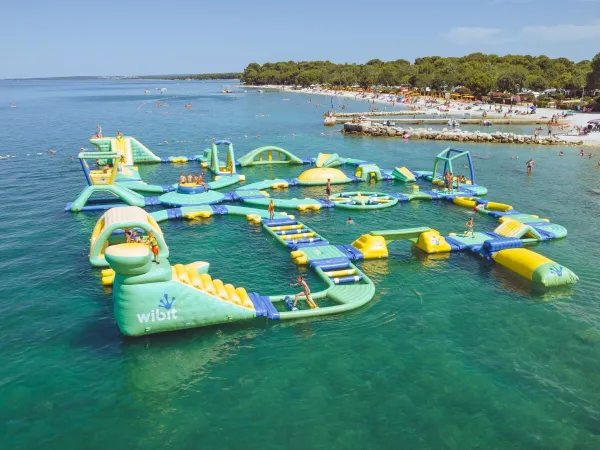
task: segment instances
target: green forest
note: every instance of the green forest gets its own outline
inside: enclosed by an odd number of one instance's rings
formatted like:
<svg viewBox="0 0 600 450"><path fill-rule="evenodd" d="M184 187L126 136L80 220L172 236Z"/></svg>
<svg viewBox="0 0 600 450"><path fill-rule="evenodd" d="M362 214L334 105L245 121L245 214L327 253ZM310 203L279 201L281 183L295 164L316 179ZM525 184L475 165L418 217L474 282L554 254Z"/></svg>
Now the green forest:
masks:
<svg viewBox="0 0 600 450"><path fill-rule="evenodd" d="M600 53L590 60L575 62L565 58L550 58L546 56L514 55L499 56L492 54L475 53L462 57L445 57L433 56L418 58L412 63L403 59L385 62L375 58L364 64L336 64L329 61L286 62L266 63L261 66L257 63L251 63L244 70L240 80L249 85L264 85L268 84L308 86L314 84L324 84L336 87L359 86L363 88L401 86L408 86L419 89L428 87L435 90L450 90L460 86L477 96L487 95L491 91L516 93L520 90L527 89L541 91L552 88L580 92L584 89L600 89Z"/></svg>

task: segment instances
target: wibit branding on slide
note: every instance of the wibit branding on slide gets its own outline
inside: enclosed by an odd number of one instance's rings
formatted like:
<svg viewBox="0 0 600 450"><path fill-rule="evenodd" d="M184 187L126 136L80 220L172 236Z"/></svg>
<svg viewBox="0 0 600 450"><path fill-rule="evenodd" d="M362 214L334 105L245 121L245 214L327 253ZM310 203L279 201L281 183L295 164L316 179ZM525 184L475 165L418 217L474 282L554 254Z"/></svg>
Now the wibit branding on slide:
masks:
<svg viewBox="0 0 600 450"><path fill-rule="evenodd" d="M177 298L173 297L169 301L169 297L167 293L164 293L164 298L160 300L157 308L145 314L143 313L137 315L139 323L145 323L168 320L177 319L177 310L173 308L173 304ZM164 311L161 310L162 307Z"/></svg>

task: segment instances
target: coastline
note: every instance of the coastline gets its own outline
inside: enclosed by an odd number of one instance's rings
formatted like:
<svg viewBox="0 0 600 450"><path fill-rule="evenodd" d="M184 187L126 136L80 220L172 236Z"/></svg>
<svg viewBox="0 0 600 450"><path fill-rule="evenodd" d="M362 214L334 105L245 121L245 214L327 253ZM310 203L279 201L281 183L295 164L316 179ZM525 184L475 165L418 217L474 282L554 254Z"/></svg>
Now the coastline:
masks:
<svg viewBox="0 0 600 450"><path fill-rule="evenodd" d="M399 112L407 111L409 105L395 104L390 100L388 94L377 95L369 93L359 94L353 92L315 89L316 88L304 88L297 90L289 86L279 85L247 86L243 88L272 90L289 93L347 98L351 100L362 101L369 105L378 104L386 105L386 112L389 112L388 107ZM451 100L449 109L443 112L444 116L456 118L482 118L483 110L465 109L469 107L473 108L474 104L470 102L460 102ZM571 134L557 134L560 138L570 142L575 145L580 145L588 147L600 147L600 132L594 132L586 136ZM576 113L561 119L561 123L567 123L572 130L579 126L585 126L589 120L600 119L600 113ZM424 97L420 98L410 106L418 108L417 114L423 111L434 114L441 114L432 107L426 107ZM536 117L550 120L559 110L538 107ZM516 122L520 120L525 121L531 119L532 115L509 115L510 119ZM486 110L488 118L502 119L504 114ZM514 111L527 112L527 106L514 106ZM363 97L358 99L359 95Z"/></svg>

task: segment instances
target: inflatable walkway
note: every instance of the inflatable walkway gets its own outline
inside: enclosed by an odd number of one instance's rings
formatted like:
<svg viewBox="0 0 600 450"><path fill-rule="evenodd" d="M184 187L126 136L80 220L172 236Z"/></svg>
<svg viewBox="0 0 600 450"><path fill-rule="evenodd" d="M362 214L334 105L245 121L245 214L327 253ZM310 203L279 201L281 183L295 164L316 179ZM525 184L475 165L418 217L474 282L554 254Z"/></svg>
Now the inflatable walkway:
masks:
<svg viewBox="0 0 600 450"><path fill-rule="evenodd" d="M98 222L92 235L91 245L94 264L103 265L102 252L111 269L103 270L104 282L113 284L113 300L115 318L122 333L132 336L246 320L262 316L272 320L280 320L336 314L358 308L372 299L375 292L374 284L350 261L364 258L359 251L348 245L334 246L317 233L288 215L279 214L272 220L266 219L264 210L232 206L201 206L171 209L149 214L138 208L118 208L108 211ZM172 264L168 259L168 250L157 222L161 220L207 218L215 214L244 215L250 223L260 224L276 241L290 249L295 262L309 265L323 280L328 288L311 295L316 302L326 299L334 305L324 304L315 309L302 307L298 310L286 310L291 303L292 293L274 296L263 296L209 277L209 263L200 261L189 264ZM159 263L153 262L153 256L148 247L140 243L120 243L117 231L124 229L141 229L145 234L155 233L159 249Z"/></svg>

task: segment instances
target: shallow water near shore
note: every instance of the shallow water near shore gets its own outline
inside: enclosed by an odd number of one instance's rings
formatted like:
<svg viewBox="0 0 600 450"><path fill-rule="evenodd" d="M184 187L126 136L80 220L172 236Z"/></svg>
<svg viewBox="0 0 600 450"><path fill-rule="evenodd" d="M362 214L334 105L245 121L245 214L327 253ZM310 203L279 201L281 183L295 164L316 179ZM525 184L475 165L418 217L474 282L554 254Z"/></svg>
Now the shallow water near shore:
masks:
<svg viewBox="0 0 600 450"><path fill-rule="evenodd" d="M0 155L17 155L0 161L0 182L3 194L0 270L3 286L0 376L0 448L335 448L351 449L380 448L598 448L600 444L600 310L598 303L600 258L598 197L600 150L592 160L578 157L576 148L495 145L462 145L473 152L477 183L489 188L489 198L567 227L567 239L540 244L533 249L571 269L581 278L572 288L541 292L516 275L465 254L431 258L401 242L390 245L390 259L360 263L361 269L376 283L376 297L366 307L347 314L294 322L252 322L130 339L122 337L113 321L110 292L100 286L100 273L88 264L89 236L100 213L67 214L63 209L83 189L85 181L75 157L100 122L106 136L121 132L134 136L160 156L200 154L213 137L232 139L238 157L261 145L278 145L301 157L326 152L370 160L385 168L403 165L415 170L431 170L434 156L450 143L343 136L336 128L323 128L321 113L329 107L329 100L286 93L247 91L233 83L234 94L220 94L225 82L180 82L125 80L63 81L0 81ZM228 216L192 222L168 222L162 226L174 262L210 261L213 276L267 295L287 292L296 274L305 272L314 291L323 287L313 273L293 265L288 253L265 234L242 219ZM349 212L328 210L300 215L301 220L335 244L349 243L370 230L430 225L443 233L462 231L471 212L445 203L415 202L373 212L352 212L356 225L345 224ZM198 166L140 165L141 176L150 183L175 183L180 172L197 171ZM303 167L265 167L243 169L249 183L267 178L298 176ZM404 192L401 183L386 182L345 188L386 192ZM309 187L272 194L281 197L323 197L323 188ZM497 224L487 217L475 216L476 230L492 230ZM533 176L526 176L524 162L531 157L537 161ZM363 111L366 104L347 101L350 111ZM155 87L168 87L162 98Z"/></svg>

